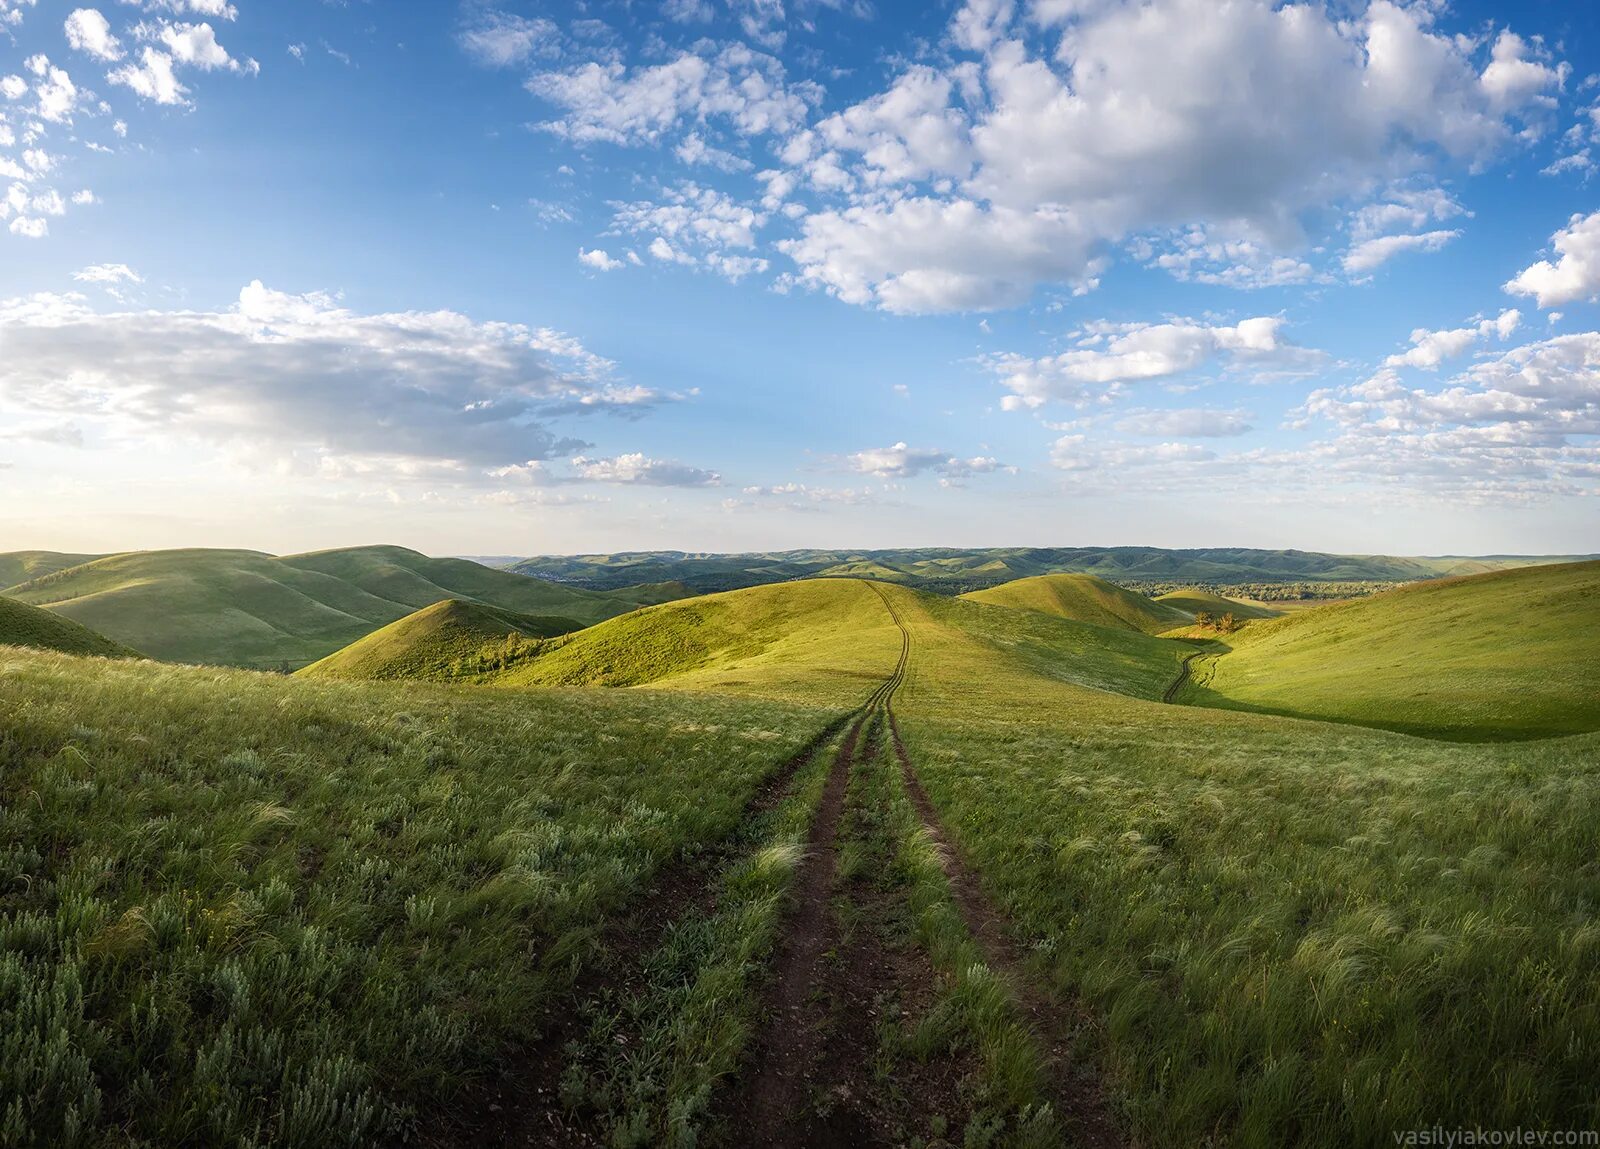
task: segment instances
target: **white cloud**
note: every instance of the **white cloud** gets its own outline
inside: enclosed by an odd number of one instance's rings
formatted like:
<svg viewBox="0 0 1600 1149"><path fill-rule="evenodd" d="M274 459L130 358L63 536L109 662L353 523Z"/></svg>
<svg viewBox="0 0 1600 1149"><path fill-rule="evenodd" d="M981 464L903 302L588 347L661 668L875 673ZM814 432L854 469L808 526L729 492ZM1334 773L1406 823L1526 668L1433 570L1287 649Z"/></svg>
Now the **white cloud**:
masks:
<svg viewBox="0 0 1600 1149"><path fill-rule="evenodd" d="M11 220L9 226L9 231L13 234L27 238L38 239L48 235L48 222L43 219L20 216Z"/></svg>
<svg viewBox="0 0 1600 1149"><path fill-rule="evenodd" d="M1077 334L1077 348L1055 356L1031 358L1009 353L984 357L982 361L1011 393L1002 403L1007 410L1039 407L1052 400L1080 403L1117 394L1125 384L1173 377L1196 370L1221 357L1233 368L1277 366L1286 357L1306 354L1281 337L1282 317L1254 317L1230 326L1212 326L1185 319L1159 324L1090 324Z"/></svg>
<svg viewBox="0 0 1600 1149"><path fill-rule="evenodd" d="M597 271L606 272L619 269L625 265L622 260L612 258L607 252L601 249L586 250L580 246L578 257L580 263Z"/></svg>
<svg viewBox="0 0 1600 1149"><path fill-rule="evenodd" d="M683 487L704 487L721 485L721 476L715 472L686 465L681 463L650 458L640 452L608 458L573 457L571 463L579 478L586 481L628 485Z"/></svg>
<svg viewBox="0 0 1600 1149"><path fill-rule="evenodd" d="M1134 410L1115 422L1115 429L1121 433L1140 436L1171 438L1216 438L1240 436L1253 430L1249 413L1243 410L1225 410L1205 408Z"/></svg>
<svg viewBox="0 0 1600 1149"><path fill-rule="evenodd" d="M972 475L1014 470L1003 465L993 458L984 456L961 458L943 450L911 448L903 441L888 447L866 449L846 456L842 463L849 470L879 478L909 478L932 471L949 479L961 479Z"/></svg>
<svg viewBox="0 0 1600 1149"><path fill-rule="evenodd" d="M463 49L479 63L494 67L503 67L523 62L536 53L543 54L556 49L559 41L559 29L548 19L523 17L492 9L478 13L473 21L460 32L459 41Z"/></svg>
<svg viewBox="0 0 1600 1149"><path fill-rule="evenodd" d="M62 69L54 65L43 55L36 55L28 60L28 67L38 78L33 86L37 101L34 112L42 119L54 123L68 123L77 109L80 93L68 74Z"/></svg>
<svg viewBox="0 0 1600 1149"><path fill-rule="evenodd" d="M106 78L113 84L125 86L142 97L164 105L180 105L186 103L187 89L176 79L172 56L147 45L142 49L139 63L129 63L109 73Z"/></svg>
<svg viewBox="0 0 1600 1149"><path fill-rule="evenodd" d="M767 260L750 253L757 244L757 232L768 223L768 214L715 189L687 181L665 191L660 201L613 202L612 234L649 237L648 250L656 260L706 269L735 281L768 268Z"/></svg>
<svg viewBox="0 0 1600 1149"><path fill-rule="evenodd" d="M1345 271L1353 275L1361 275L1372 271L1398 254L1411 251L1436 252L1461 235L1460 230L1437 230L1425 233L1383 236L1363 241L1351 247L1342 260Z"/></svg>
<svg viewBox="0 0 1600 1149"><path fill-rule="evenodd" d="M589 411L642 410L663 396L615 381L612 366L559 332L507 323L480 323L453 312L363 314L342 308L326 295L288 295L256 283L242 289L237 307L221 311L95 311L79 296L41 296L0 302L0 407L29 417L70 418L94 425L107 436L168 444L192 439L223 446L263 466L311 465L323 468L435 468L478 475L487 467L570 455L588 445L554 430L556 421ZM89 282L128 281L120 264L81 272Z"/></svg>
<svg viewBox="0 0 1600 1149"><path fill-rule="evenodd" d="M741 45L730 45L705 56L687 52L664 64L632 69L613 61L588 63L569 70L539 73L527 82L528 91L564 109L564 116L539 125L545 130L578 143L604 142L634 144L654 141L683 122L702 124L714 119L723 121L742 136L790 132L802 125L816 90L810 85L788 85L781 61Z"/></svg>
<svg viewBox="0 0 1600 1149"><path fill-rule="evenodd" d="M144 279L127 264L117 264L101 264L88 266L75 273L73 277L76 281L98 284L140 284Z"/></svg>
<svg viewBox="0 0 1600 1149"><path fill-rule="evenodd" d="M13 26L20 23L23 17L23 9L33 7L37 0L0 0L0 27Z"/></svg>
<svg viewBox="0 0 1600 1149"><path fill-rule="evenodd" d="M1308 279L1299 251L1311 243L1305 227L1332 204L1358 209L1395 181L1444 166L1481 165L1544 112L1566 73L1520 41L1501 37L1489 66L1480 74L1471 40L1435 30L1431 7L1376 0L1357 19L1341 20L1320 6L1242 0L1221 6L1210 0L1122 0L1078 6L1054 53L1040 50L1003 0L966 4L952 26L952 42L982 57L941 77L914 66L886 92L832 118L832 135L784 156L793 171L808 177L821 156L861 156L851 166L827 168L844 203L808 213L784 250L800 265L795 279L850 301L904 312L985 309L1022 303L1038 285L1092 283L1108 247L1129 235L1202 226L1245 248L1249 258L1193 260L1180 252L1174 270L1240 286ZM1367 271L1397 250L1439 245L1449 232L1418 237L1357 240L1351 266ZM1065 19L1057 4L1046 23Z"/></svg>
<svg viewBox="0 0 1600 1149"><path fill-rule="evenodd" d="M100 11L90 8L81 8L73 11L65 21L65 30L69 45L75 50L84 52L102 61L114 61L122 58L123 50L117 37L112 34L109 23Z"/></svg>
<svg viewBox="0 0 1600 1149"><path fill-rule="evenodd" d="M1552 245L1559 256L1557 263L1542 260L1526 268L1503 287L1508 293L1534 296L1542 309L1600 296L1600 210L1588 216L1574 215L1566 228L1552 235Z"/></svg>
<svg viewBox="0 0 1600 1149"><path fill-rule="evenodd" d="M1521 319L1520 312L1514 309L1504 310L1495 320L1485 319L1470 327L1432 331L1425 329L1415 329L1411 336L1412 347L1406 352L1389 356L1384 363L1385 368L1414 367L1429 370L1437 369L1444 361L1461 355L1477 342L1496 336L1502 341L1509 339L1519 326Z"/></svg>

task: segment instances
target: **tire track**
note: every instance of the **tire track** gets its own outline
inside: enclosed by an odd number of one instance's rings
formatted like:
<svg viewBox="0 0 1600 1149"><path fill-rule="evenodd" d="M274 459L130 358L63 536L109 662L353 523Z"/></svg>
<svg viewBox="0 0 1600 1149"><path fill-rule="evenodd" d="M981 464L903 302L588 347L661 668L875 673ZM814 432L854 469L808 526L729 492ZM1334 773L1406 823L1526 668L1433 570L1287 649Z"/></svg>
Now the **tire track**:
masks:
<svg viewBox="0 0 1600 1149"><path fill-rule="evenodd" d="M932 838L961 917L993 969L1004 976L1035 1035L1047 1053L1052 1076L1051 1103L1075 1144L1101 1149L1118 1149L1125 1144L1102 1083L1072 1055L1077 1033L1093 1023L1082 1010L1065 1010L1037 987L1027 971L1025 958L1008 935L1007 921L984 892L973 870L961 859L917 773L892 708L893 695L902 683L911 648L911 633L886 591L871 583L902 635L902 654L897 676L884 698L885 719L906 790L928 835ZM1190 655L1184 662L1180 679L1167 693L1174 694L1187 678Z"/></svg>
<svg viewBox="0 0 1600 1149"><path fill-rule="evenodd" d="M1208 652L1198 651L1188 655L1183 659L1178 676L1174 682L1167 687L1162 698L1162 702L1170 704L1176 703L1178 695L1191 678L1191 665L1194 660L1201 657Z"/></svg>

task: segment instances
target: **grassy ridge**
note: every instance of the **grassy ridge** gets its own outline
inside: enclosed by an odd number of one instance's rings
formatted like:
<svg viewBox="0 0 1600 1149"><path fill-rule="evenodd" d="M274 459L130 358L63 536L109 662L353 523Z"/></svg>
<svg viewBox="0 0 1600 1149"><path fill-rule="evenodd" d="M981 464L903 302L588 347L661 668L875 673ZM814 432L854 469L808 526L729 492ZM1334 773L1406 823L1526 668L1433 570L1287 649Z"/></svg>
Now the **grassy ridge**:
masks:
<svg viewBox="0 0 1600 1149"><path fill-rule="evenodd" d="M42 609L0 598L0 646L16 646L52 650L70 654L111 657L138 657L135 652L83 626Z"/></svg>
<svg viewBox="0 0 1600 1149"><path fill-rule="evenodd" d="M951 629L921 598L900 597L917 649L898 708L919 771L944 820L1048 981L1103 1020L1098 1041L1124 1108L1146 1144L1177 1147L1208 1143L1332 1146L1387 1143L1393 1130L1433 1126L1592 1128L1600 1119L1591 1079L1594 1034L1600 1031L1600 934L1593 922L1594 859L1600 846L1600 735L1516 745L1445 745L1367 729L1150 703L1053 680L1017 660L991 660L977 671L970 637Z"/></svg>
<svg viewBox="0 0 1600 1149"><path fill-rule="evenodd" d="M90 562L105 556L101 555L66 553L34 550L0 553L0 590L60 570Z"/></svg>
<svg viewBox="0 0 1600 1149"><path fill-rule="evenodd" d="M481 604L452 599L430 606L376 631L300 671L300 676L327 679L449 681L478 674L527 648L523 641L551 638L581 629L581 624L570 618L524 615Z"/></svg>
<svg viewBox="0 0 1600 1149"><path fill-rule="evenodd" d="M1592 637L1600 631L1600 562L1537 567L1417 585L1252 626L1228 640L1232 652L1202 662L1182 701L1354 722L1434 737L1475 740L1535 737L1600 730L1600 649Z"/></svg>
<svg viewBox="0 0 1600 1149"><path fill-rule="evenodd" d="M1164 600L1154 600L1114 585L1092 575L1074 574L1051 574L1013 581L994 588L969 593L962 597L979 603L1033 611L1105 627L1133 630L1153 635L1192 623L1192 613Z"/></svg>
<svg viewBox="0 0 1600 1149"><path fill-rule="evenodd" d="M562 616L590 624L678 593L673 587L648 587L638 591L599 592L552 584L454 559L434 559L397 547L366 547L279 558L251 551L185 550L120 554L51 573L8 589L7 596L48 608L162 660L264 668L295 667L320 659L379 627L447 598L469 599L525 614Z"/></svg>
<svg viewBox="0 0 1600 1149"><path fill-rule="evenodd" d="M323 684L243 672L89 660L7 649L0 659L0 1033L1 1130L8 1144L96 1146L147 1144L354 1146L400 1140L417 1118L531 1038L590 951L599 924L674 856L732 832L758 783L831 717L774 703L651 692L492 692L418 686Z"/></svg>

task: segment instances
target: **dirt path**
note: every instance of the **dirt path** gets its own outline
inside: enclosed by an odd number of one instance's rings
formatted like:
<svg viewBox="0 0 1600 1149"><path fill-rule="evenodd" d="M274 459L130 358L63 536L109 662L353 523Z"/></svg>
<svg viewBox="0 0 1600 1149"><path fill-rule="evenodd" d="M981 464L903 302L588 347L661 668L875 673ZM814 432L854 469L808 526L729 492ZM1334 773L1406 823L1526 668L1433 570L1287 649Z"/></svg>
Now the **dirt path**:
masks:
<svg viewBox="0 0 1600 1149"><path fill-rule="evenodd" d="M1200 651L1188 655L1183 659L1178 676L1174 682L1168 686L1163 696L1162 701L1169 704L1175 703L1184 686L1188 684L1191 676L1191 663L1208 652Z"/></svg>
<svg viewBox="0 0 1600 1149"><path fill-rule="evenodd" d="M801 769L853 722L851 738L861 725L862 710L835 719L774 771L756 790L729 834L696 853L664 865L627 908L609 917L573 985L546 1005L539 1041L507 1061L496 1080L469 1092L462 1102L428 1125L409 1143L431 1149L466 1146L596 1146L608 1143L604 1132L583 1116L570 1113L560 1100L559 1085L567 1063L567 1045L576 1037L587 1014L587 1004L604 994L624 992L641 980L643 961L653 952L673 923L700 903L715 886L713 878L745 845L740 834L749 821L781 803Z"/></svg>
<svg viewBox="0 0 1600 1149"><path fill-rule="evenodd" d="M892 745L908 793L924 827L937 846L941 864L967 929L982 950L990 967L1006 978L1049 1059L1053 1085L1051 1101L1074 1145L1103 1149L1114 1149L1125 1144L1101 1081L1072 1055L1077 1034L1091 1021L1084 1011L1061 1008L1052 998L1038 989L1026 968L1025 958L1008 936L1006 920L983 891L976 875L955 849L939 815L920 780L893 713L891 690L884 705ZM910 655L911 633L887 594L875 586L888 612L902 633L901 680ZM1183 664L1183 678L1168 692L1172 694L1187 676L1190 656Z"/></svg>

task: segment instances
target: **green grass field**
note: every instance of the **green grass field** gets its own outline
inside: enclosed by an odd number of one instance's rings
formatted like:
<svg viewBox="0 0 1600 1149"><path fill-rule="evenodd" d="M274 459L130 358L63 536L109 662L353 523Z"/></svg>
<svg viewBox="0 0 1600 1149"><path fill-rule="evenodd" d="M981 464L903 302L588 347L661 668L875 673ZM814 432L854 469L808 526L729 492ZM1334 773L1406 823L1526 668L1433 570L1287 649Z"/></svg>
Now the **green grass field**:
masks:
<svg viewBox="0 0 1600 1149"><path fill-rule="evenodd" d="M134 652L77 623L42 609L0 597L0 645L28 647L81 655L111 657L136 657Z"/></svg>
<svg viewBox="0 0 1600 1149"><path fill-rule="evenodd" d="M1600 733L1564 734L1588 684L1596 564L1483 575L1249 624L1216 661L1337 652L1359 661L1335 695L1319 676L1291 679L1297 706L1376 696L1407 673L1367 653L1380 641L1463 668L1492 666L1518 720L1459 742L1371 728L1360 709L1332 720L1162 701L1201 646L1036 610L1031 588L1010 606L840 577L768 586L649 607L562 637L508 644L506 662L448 685L300 678L0 651L0 1092L21 1102L0 1115L9 1144L361 1144L409 1136L423 1144L733 1145L813 1136L851 1145L1377 1145L1413 1128L1593 1128L1600 1120L1592 1073L1600 1024L1600 931L1593 899L1600 846ZM458 621L465 647L506 620L436 607L349 656L352 674L433 673ZM1388 701L1436 734L1444 701Z"/></svg>
<svg viewBox="0 0 1600 1149"><path fill-rule="evenodd" d="M1192 612L1168 601L1148 598L1114 585L1092 575L1074 574L1052 574L1016 580L994 588L969 593L963 598L980 603L1039 612L1105 627L1134 630L1149 634L1156 634L1188 625L1193 621Z"/></svg>
<svg viewBox="0 0 1600 1149"><path fill-rule="evenodd" d="M1600 629L1600 562L1529 568L1416 585L1251 626L1226 640L1231 652L1203 660L1182 699L1192 703L1332 719L1440 738L1475 740L1526 738L1600 730L1600 648L1592 638Z"/></svg>
<svg viewBox="0 0 1600 1149"><path fill-rule="evenodd" d="M1156 596L1155 601L1174 607L1191 615L1205 611L1217 618L1230 612L1239 620L1251 620L1277 617L1279 612L1264 605L1243 600L1229 598L1198 588L1189 588Z"/></svg>
<svg viewBox="0 0 1600 1149"><path fill-rule="evenodd" d="M304 677L328 679L446 681L475 677L538 648L541 641L583 629L581 624L570 618L524 615L479 603L451 599L433 605L379 629L298 672Z"/></svg>
<svg viewBox="0 0 1600 1149"><path fill-rule="evenodd" d="M523 614L571 618L586 624L684 594L683 588L666 585L600 592L550 583L456 559L433 559L399 547L362 547L280 558L249 551L193 550L142 552L116 555L45 574L5 590L9 598L50 609L160 660L271 669L303 666L417 610L451 598L471 600Z"/></svg>

